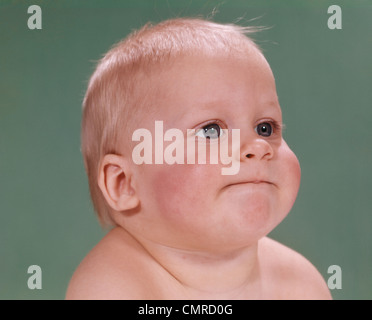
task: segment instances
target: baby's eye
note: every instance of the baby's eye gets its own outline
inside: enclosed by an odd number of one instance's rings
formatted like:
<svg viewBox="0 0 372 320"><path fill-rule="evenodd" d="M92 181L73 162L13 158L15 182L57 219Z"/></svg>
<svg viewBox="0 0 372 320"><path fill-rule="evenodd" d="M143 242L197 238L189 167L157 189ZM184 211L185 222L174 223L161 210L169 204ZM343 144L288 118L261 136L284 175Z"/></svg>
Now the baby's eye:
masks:
<svg viewBox="0 0 372 320"><path fill-rule="evenodd" d="M273 125L268 122L264 122L259 124L255 127L255 130L257 134L262 136L267 137L271 136L273 132Z"/></svg>
<svg viewBox="0 0 372 320"><path fill-rule="evenodd" d="M205 126L201 129L197 131L196 136L197 136L208 139L217 139L221 136L223 132L221 128L218 124L214 123L213 123Z"/></svg>

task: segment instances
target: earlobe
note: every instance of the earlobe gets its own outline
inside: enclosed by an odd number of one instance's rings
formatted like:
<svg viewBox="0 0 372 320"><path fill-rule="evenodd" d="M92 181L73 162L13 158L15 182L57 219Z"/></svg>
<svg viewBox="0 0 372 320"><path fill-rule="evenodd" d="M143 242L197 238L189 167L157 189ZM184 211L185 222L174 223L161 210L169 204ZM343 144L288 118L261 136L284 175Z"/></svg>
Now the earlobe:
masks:
<svg viewBox="0 0 372 320"><path fill-rule="evenodd" d="M106 154L102 160L99 169L98 180L98 184L109 206L113 209L120 212L136 208L139 204L139 200L134 189L133 190L131 173L123 156L111 154Z"/></svg>

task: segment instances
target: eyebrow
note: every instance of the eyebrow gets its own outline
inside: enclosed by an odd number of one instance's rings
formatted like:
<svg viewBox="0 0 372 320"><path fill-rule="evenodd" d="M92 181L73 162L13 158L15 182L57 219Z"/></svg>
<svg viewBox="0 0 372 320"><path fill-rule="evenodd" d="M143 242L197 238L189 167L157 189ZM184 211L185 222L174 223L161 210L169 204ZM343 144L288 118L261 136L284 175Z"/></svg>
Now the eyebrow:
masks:
<svg viewBox="0 0 372 320"><path fill-rule="evenodd" d="M212 109L212 110L218 106L224 106L228 105L229 102L225 100L211 100L213 101L208 101L204 103L197 103L190 105L193 107L197 107L200 111L207 110ZM186 108L185 110L181 112L181 114L176 118L183 118L185 115L190 114L190 110Z"/></svg>
<svg viewBox="0 0 372 320"><path fill-rule="evenodd" d="M213 100L199 105L199 109L204 110L212 109L216 107L221 106L227 109L229 109L230 103L230 101L224 100ZM282 113L280 105L278 100L269 100L265 102L260 102L260 105L270 108L273 112L278 112L281 117ZM185 113L187 112L186 110Z"/></svg>
<svg viewBox="0 0 372 320"><path fill-rule="evenodd" d="M222 105L223 109L224 109L228 110L231 103L227 100L212 100L204 102L198 104L197 102L191 106L196 107L201 111L206 111L215 109L217 107L221 107ZM278 101L279 100L271 100L271 99L266 102L262 103L262 105L264 105L268 107L278 114L278 115L282 116L280 105ZM180 113L177 117L177 119L183 118L188 115L191 114L189 109L186 108L185 110Z"/></svg>

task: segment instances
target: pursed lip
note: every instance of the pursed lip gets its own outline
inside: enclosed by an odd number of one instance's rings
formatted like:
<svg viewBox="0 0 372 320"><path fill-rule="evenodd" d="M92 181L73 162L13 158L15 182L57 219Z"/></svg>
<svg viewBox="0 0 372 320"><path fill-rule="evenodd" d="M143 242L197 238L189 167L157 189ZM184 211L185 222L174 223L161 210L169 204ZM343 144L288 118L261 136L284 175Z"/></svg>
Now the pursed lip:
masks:
<svg viewBox="0 0 372 320"><path fill-rule="evenodd" d="M274 186L276 185L270 181L266 180L260 180L256 179L258 180L244 181L243 181L232 183L231 183L225 186L225 188L232 186L238 185L251 184L258 184L256 185L263 184L275 185Z"/></svg>

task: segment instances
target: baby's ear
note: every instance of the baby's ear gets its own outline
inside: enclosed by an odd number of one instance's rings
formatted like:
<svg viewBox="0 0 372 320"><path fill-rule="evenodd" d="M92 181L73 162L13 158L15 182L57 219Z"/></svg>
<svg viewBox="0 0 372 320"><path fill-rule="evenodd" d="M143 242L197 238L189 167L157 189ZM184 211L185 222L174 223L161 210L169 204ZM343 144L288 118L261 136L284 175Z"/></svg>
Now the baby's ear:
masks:
<svg viewBox="0 0 372 320"><path fill-rule="evenodd" d="M112 154L106 154L102 160L99 169L98 180L98 184L109 206L115 210L120 212L136 208L139 204L139 200L134 189L133 189L131 181L131 172L127 163L123 156Z"/></svg>

